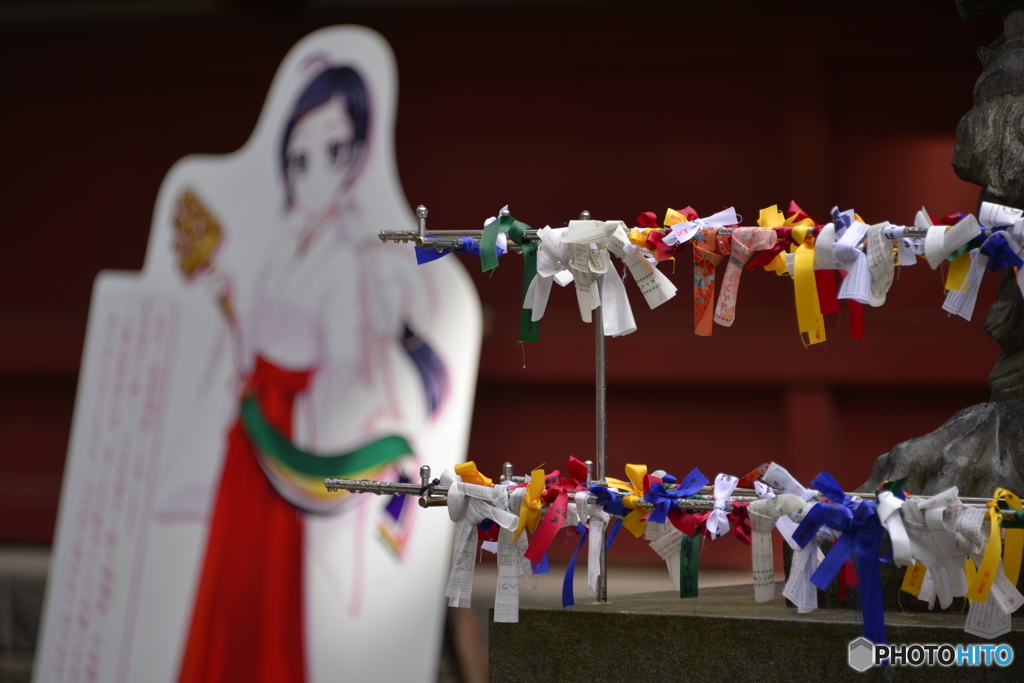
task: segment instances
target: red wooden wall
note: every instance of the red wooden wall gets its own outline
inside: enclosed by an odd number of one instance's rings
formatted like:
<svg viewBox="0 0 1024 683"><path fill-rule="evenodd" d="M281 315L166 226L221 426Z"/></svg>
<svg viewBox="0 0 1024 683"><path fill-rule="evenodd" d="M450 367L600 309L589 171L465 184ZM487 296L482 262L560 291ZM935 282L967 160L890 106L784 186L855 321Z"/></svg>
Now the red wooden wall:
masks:
<svg viewBox="0 0 1024 683"><path fill-rule="evenodd" d="M973 210L978 189L957 179L950 166L957 120L968 110L980 65L974 50L999 36L999 18L991 16L962 21L952 2L855 3L622 3L369 9L323 14L226 9L208 15L0 23L0 78L5 256L0 281L0 541L51 541L91 285L98 270L141 268L155 196L164 173L181 155L235 151L250 133L277 65L294 41L323 24L357 22L376 28L393 44L399 63L398 162L409 204L427 204L434 228L476 226L507 202L516 217L535 227L561 225L586 208L598 217L632 221L639 212L692 205L705 214L732 204L749 219L765 206L794 199L821 221L832 206L853 207L868 220L910 221L923 203L934 215ZM640 331L608 342L610 472L637 461L681 473L697 465L711 478L720 470L740 474L772 458L806 481L825 468L850 489L865 480L875 457L898 442L933 430L960 408L986 399L985 379L999 350L982 329L997 278L988 276L971 324L944 314L941 276L920 265L902 270L885 307L867 311L867 339L850 343L844 321L830 320L829 343L805 350L796 333L791 282L762 271L744 274L735 326L703 339L693 336L688 263L670 273L681 295L652 313L628 283ZM593 450L592 329L579 321L572 291L554 291L540 341L524 350L515 343L522 265L510 257L491 278L474 272L487 320L470 454L491 475L508 459L521 471L540 464L559 466L570 453L586 459Z"/></svg>

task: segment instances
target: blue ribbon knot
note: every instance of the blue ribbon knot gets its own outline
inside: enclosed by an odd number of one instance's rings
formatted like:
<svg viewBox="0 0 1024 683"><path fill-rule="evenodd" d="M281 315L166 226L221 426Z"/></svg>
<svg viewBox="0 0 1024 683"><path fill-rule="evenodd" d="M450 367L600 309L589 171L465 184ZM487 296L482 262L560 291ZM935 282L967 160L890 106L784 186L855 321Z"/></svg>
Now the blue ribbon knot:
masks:
<svg viewBox="0 0 1024 683"><path fill-rule="evenodd" d="M676 482L675 476L667 475L663 478L663 483L653 482L644 496L645 500L653 506L648 518L649 522L662 524L666 522L668 513L675 508L679 499L692 496L710 482L696 467L687 476L681 484L670 490L665 488L665 484L670 485Z"/></svg>
<svg viewBox="0 0 1024 683"><path fill-rule="evenodd" d="M603 508L606 513L616 516L623 517L629 514L631 510L624 507L622 503L623 499L623 494L614 491L605 486L595 486L591 485L589 489L591 494L597 498L596 505Z"/></svg>
<svg viewBox="0 0 1024 683"><path fill-rule="evenodd" d="M821 472L812 482L812 486L833 503L819 503L811 508L794 533L793 538L801 548L805 548L823 526L839 531L846 531L849 527L849 522L852 518L854 504L830 474Z"/></svg>
<svg viewBox="0 0 1024 683"><path fill-rule="evenodd" d="M982 252L990 257L987 267L989 271L997 271L1013 266L1019 268L1024 267L1024 261L1015 252L1007 238L1004 231L997 231L987 238L981 248Z"/></svg>
<svg viewBox="0 0 1024 683"><path fill-rule="evenodd" d="M879 554L885 530L875 511L874 502L854 501L845 494L831 475L823 472L812 482L812 486L834 503L820 503L811 509L794 534L794 538L803 549L823 525L840 532L840 536L810 579L817 588L826 590L850 556L856 554L856 564L861 584L861 598L865 637L874 644L886 643L881 587L880 560Z"/></svg>

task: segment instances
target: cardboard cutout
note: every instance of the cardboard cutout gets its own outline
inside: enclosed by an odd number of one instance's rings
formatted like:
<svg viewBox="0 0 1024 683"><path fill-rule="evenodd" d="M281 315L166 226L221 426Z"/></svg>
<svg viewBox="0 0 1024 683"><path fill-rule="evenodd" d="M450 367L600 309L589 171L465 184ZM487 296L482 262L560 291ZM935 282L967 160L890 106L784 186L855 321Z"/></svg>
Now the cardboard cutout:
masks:
<svg viewBox="0 0 1024 683"><path fill-rule="evenodd" d="M371 676L385 663L393 680L435 680L440 643L446 554L437 550L451 539L447 518L420 510L413 500L326 493L325 476L416 480L420 463L442 469L465 456L480 337L479 302L468 277L454 258L417 268L411 248L380 243L378 229L411 229L414 223L398 181L392 144L397 88L393 58L384 40L366 28L346 27L321 30L303 40L284 58L251 139L235 155L184 158L169 171L158 196L144 270L140 273L102 273L95 285L34 676L36 681L323 681Z"/></svg>

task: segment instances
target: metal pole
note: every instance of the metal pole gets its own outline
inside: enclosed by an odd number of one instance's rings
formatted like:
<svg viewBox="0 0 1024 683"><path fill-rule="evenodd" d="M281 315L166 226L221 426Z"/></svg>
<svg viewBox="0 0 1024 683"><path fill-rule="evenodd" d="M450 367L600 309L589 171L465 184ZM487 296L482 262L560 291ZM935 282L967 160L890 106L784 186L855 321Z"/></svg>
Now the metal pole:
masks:
<svg viewBox="0 0 1024 683"><path fill-rule="evenodd" d="M596 437L595 480L600 483L604 482L607 467L606 448L606 341L603 329L603 308L599 305L593 312L592 317L595 339L595 375ZM597 585L597 601L603 603L608 602L606 548L603 537L599 539L592 539L591 542L600 542L600 573ZM587 210L580 213L580 220L590 220L591 216Z"/></svg>
<svg viewBox="0 0 1024 683"><path fill-rule="evenodd" d="M453 249L462 247L462 237L473 237L477 245L484 230L479 229L439 230L427 232L426 227L427 209L421 205L417 210L418 228L416 232L387 230L379 231L378 236L383 242L412 242L424 248ZM892 226L885 229L884 234L886 238L893 240L903 237L920 239L927 236L929 228L912 226ZM739 229L754 229L741 227L735 228L718 228L718 235L728 235ZM537 239L537 230L530 229L524 232L524 239L532 241ZM521 244L508 244L508 250L515 252L522 252ZM987 236L993 233L993 229L982 227L981 234ZM506 211L501 215L509 215Z"/></svg>
<svg viewBox="0 0 1024 683"><path fill-rule="evenodd" d="M603 483L606 473L606 370L605 337L603 330L602 307L598 306L594 311L593 322L595 329L595 378L596 406L596 480ZM601 543L599 564L600 572L597 582L597 602L602 603L608 603L607 576L607 549L603 535L596 541Z"/></svg>
<svg viewBox="0 0 1024 683"><path fill-rule="evenodd" d="M428 209L423 205L419 205L416 210L417 216L417 229L418 235L421 239L426 236L426 221L428 214Z"/></svg>
<svg viewBox="0 0 1024 683"><path fill-rule="evenodd" d="M606 367L605 338L603 331L602 309L599 307L594 310L593 323L595 327L595 372L596 436L596 460L595 474L597 482L603 482L606 475L607 462L606 457Z"/></svg>

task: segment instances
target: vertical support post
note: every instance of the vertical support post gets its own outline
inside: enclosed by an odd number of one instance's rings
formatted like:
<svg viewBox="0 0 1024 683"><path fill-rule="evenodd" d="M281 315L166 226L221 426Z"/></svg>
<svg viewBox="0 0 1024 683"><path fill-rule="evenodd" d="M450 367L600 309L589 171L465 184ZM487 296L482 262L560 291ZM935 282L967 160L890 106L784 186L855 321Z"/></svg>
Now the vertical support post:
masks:
<svg viewBox="0 0 1024 683"><path fill-rule="evenodd" d="M431 496L429 488L431 481L431 468L427 465L422 465L420 469L421 486L425 489L419 501L421 506L425 508L428 507Z"/></svg>
<svg viewBox="0 0 1024 683"><path fill-rule="evenodd" d="M595 338L595 376L596 436L595 481L603 483L606 476L606 363L605 345L606 339L603 330L603 308L599 305L593 312L592 316ZM606 549L603 537L597 541L601 543L600 560L600 574L597 587L597 601L604 603L608 602ZM580 213L580 220L590 220L591 216L587 210Z"/></svg>
<svg viewBox="0 0 1024 683"><path fill-rule="evenodd" d="M606 475L607 464L606 459L606 371L605 338L603 331L602 307L598 306L594 311L593 322L595 329L595 359L596 453L595 472L597 481L604 483ZM607 578L607 549L603 537L597 541L601 543L599 567L600 573L597 584L597 599L599 603L608 603Z"/></svg>
<svg viewBox="0 0 1024 683"><path fill-rule="evenodd" d="M606 370L605 337L603 332L602 309L599 305L594 311L593 322L595 329L595 370L596 446L595 474L598 481L602 481L606 475Z"/></svg>
<svg viewBox="0 0 1024 683"><path fill-rule="evenodd" d="M428 209L423 205L419 205L416 210L417 217L418 233L419 237L422 238L426 236L426 221L428 214Z"/></svg>

